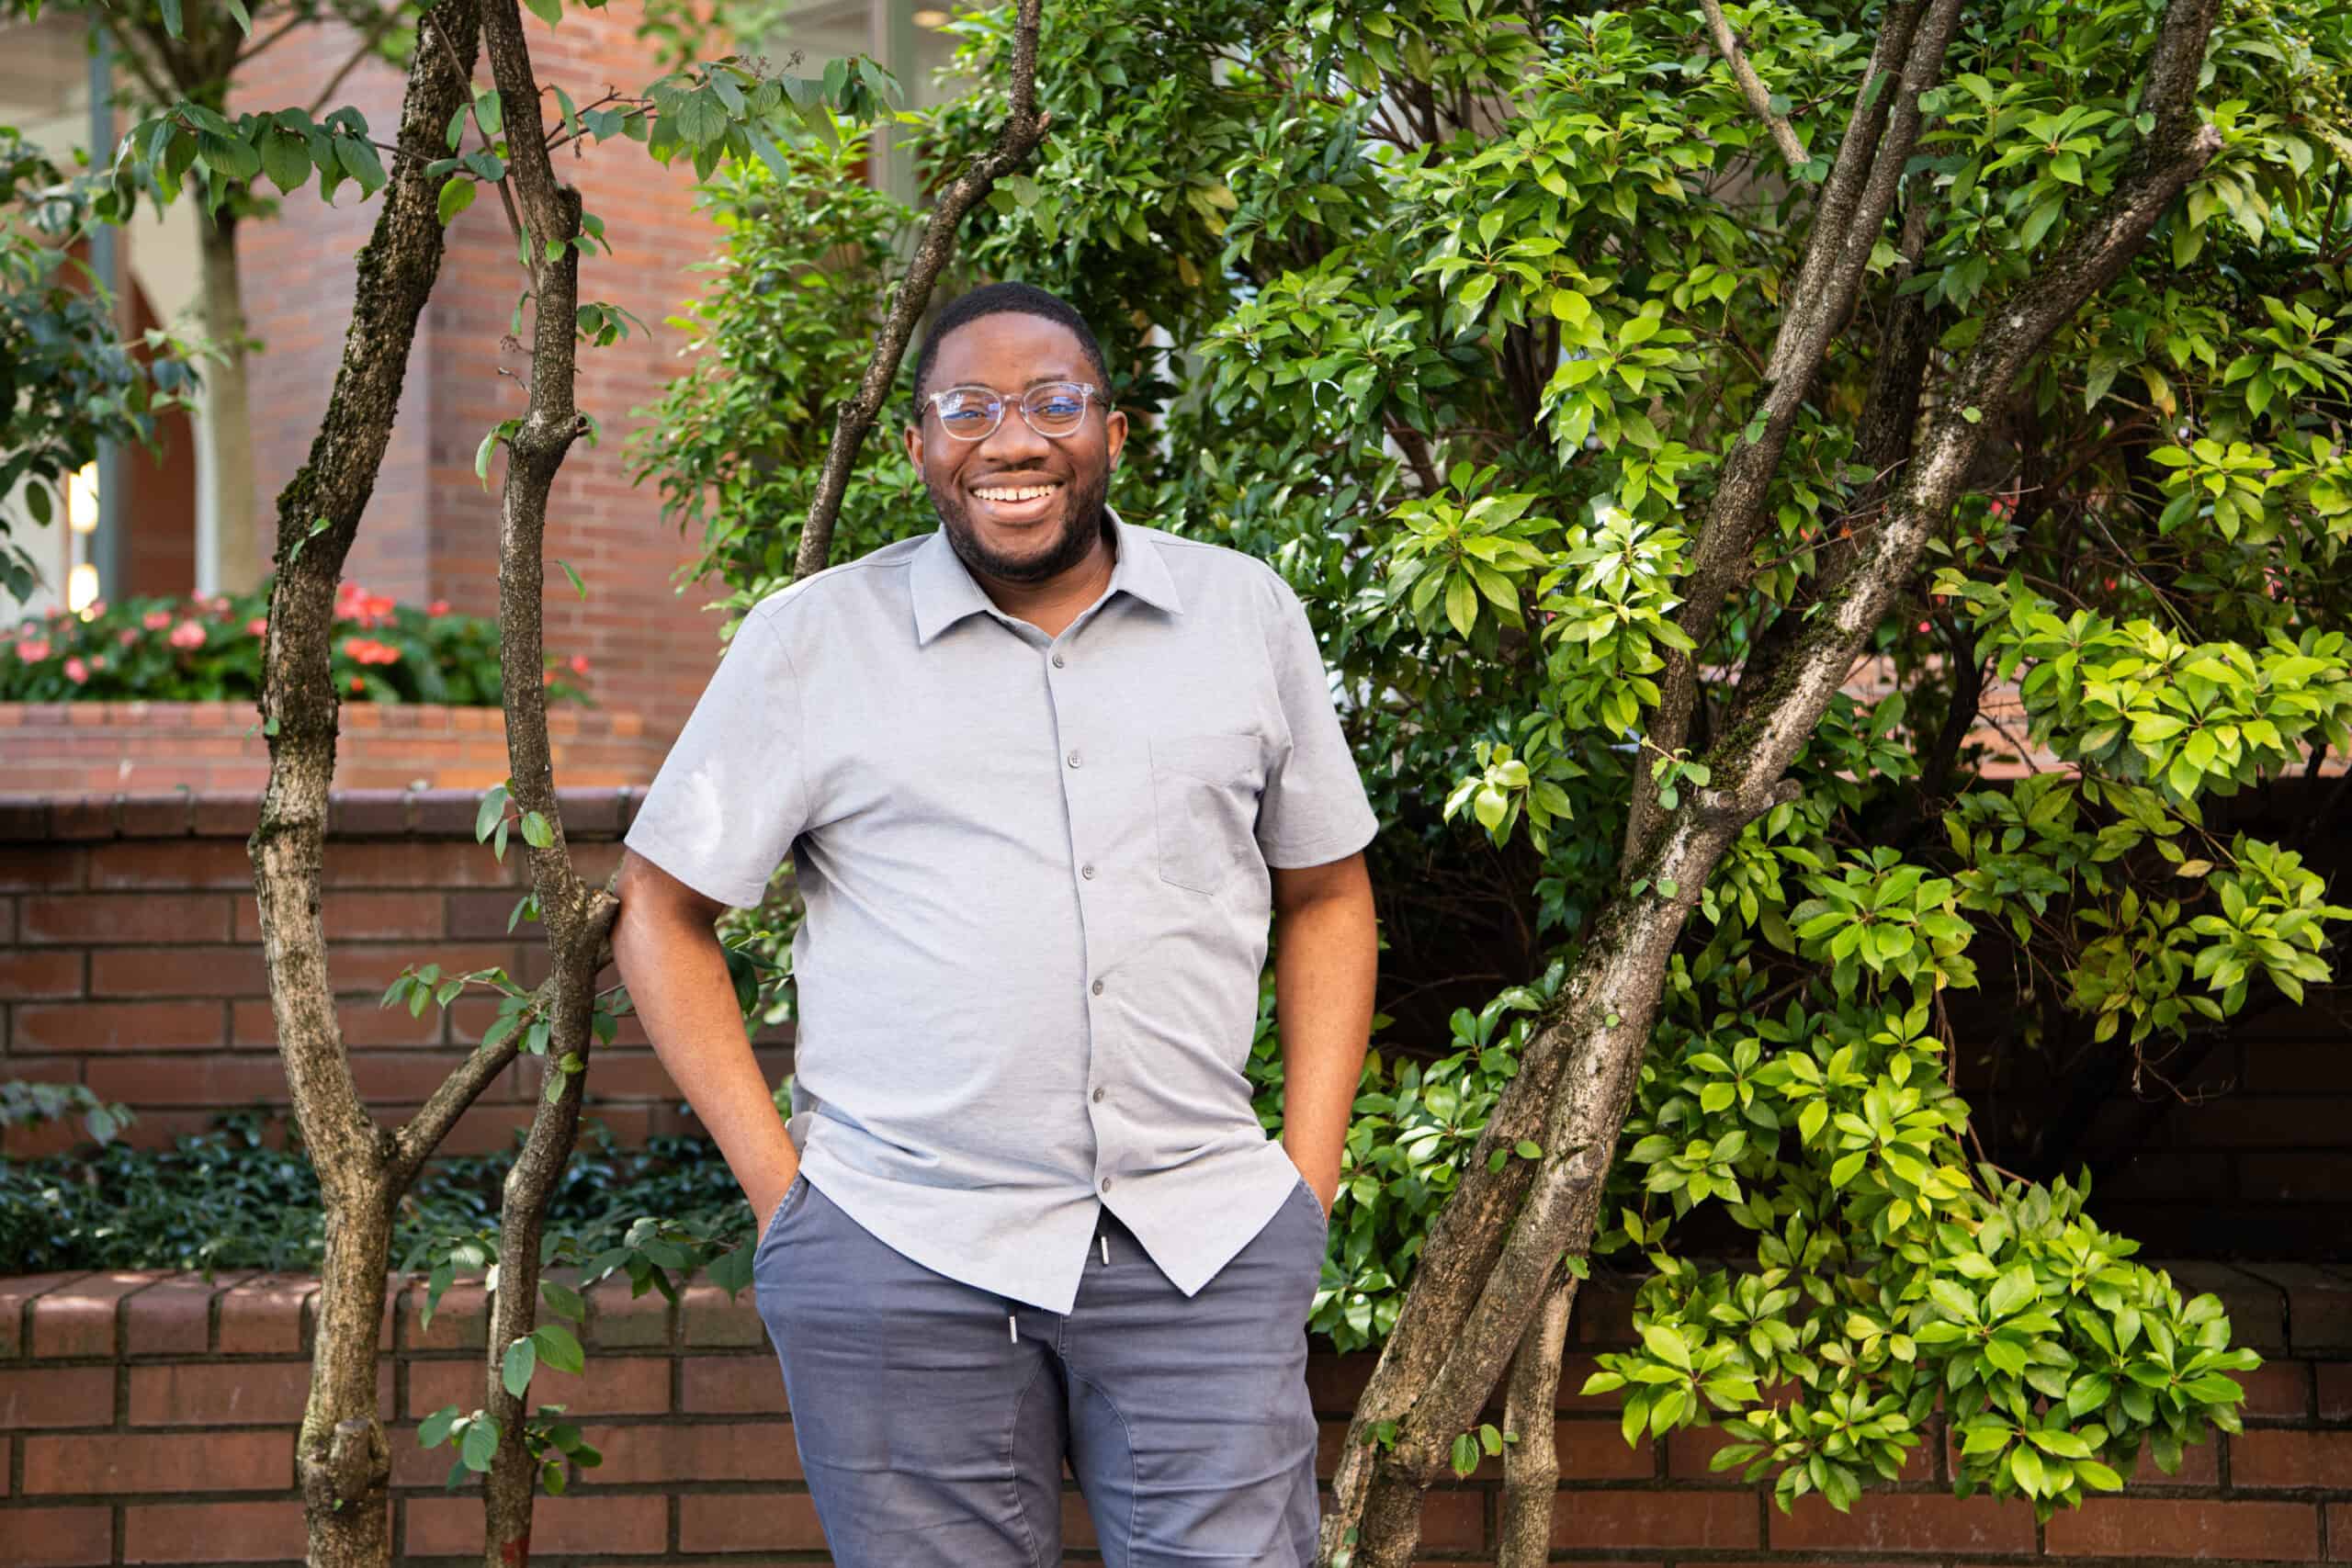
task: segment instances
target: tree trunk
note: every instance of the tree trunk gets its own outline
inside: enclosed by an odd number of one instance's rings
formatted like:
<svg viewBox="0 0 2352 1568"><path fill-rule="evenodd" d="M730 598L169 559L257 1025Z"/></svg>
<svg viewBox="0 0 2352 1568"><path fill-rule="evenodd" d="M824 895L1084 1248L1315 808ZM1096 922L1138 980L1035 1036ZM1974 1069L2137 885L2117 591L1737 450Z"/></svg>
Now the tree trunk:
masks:
<svg viewBox="0 0 2352 1568"><path fill-rule="evenodd" d="M198 319L206 334L220 346L222 356L203 368L203 408L198 434L205 447L215 524L210 559L198 561L198 590L232 594L248 592L260 584L266 570L259 517L256 513L249 398L250 377L237 246L238 220L225 202L210 218L198 214L200 279Z"/></svg>
<svg viewBox="0 0 2352 1568"><path fill-rule="evenodd" d="M376 1355L389 1259L391 1208L413 1163L396 1160L396 1141L371 1119L358 1093L339 1027L320 910L324 836L339 716L330 662L334 589L387 446L419 314L437 276L444 239L425 164L440 153L443 127L468 95L465 74L427 38L411 68L394 162L373 234L360 254L356 304L333 394L307 464L279 495L277 565L265 651L261 712L273 761L257 826L249 841L276 1030L295 1116L320 1180L328 1235L308 1402L296 1451L313 1568L364 1568L390 1562L390 1448L379 1418ZM423 26L444 30L465 60L477 51L475 0L438 0Z"/></svg>
<svg viewBox="0 0 2352 1568"><path fill-rule="evenodd" d="M1504 1428L1507 1438L1517 1438L1505 1450L1505 1474L1497 1568L1541 1568L1548 1562L1559 1474L1555 1423L1561 1358L1577 1282L1564 1264L1558 1269L1512 1359L1507 1393Z"/></svg>

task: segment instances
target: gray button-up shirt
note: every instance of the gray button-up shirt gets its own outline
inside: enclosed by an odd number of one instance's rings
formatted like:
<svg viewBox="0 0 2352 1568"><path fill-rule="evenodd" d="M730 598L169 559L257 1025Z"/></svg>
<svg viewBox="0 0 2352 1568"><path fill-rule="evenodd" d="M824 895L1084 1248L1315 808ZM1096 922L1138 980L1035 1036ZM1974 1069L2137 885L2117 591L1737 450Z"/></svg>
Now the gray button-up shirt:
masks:
<svg viewBox="0 0 2352 1568"><path fill-rule="evenodd" d="M754 903L787 852L808 911L792 946L799 1010L789 1132L809 1180L877 1238L922 1266L1001 1296L1060 1313L1072 1307L1101 1205L1114 1210L1182 1292L1193 1295L1269 1221L1299 1183L1298 1170L1256 1119L1245 1074L1271 915L1269 869L1331 863L1364 847L1378 826L1336 717L1327 671L1300 603L1277 572L1247 553L1125 523L1112 515L1116 558L1108 588L1057 637L995 607L937 530L820 571L763 601L749 614L648 795L626 841L632 850L705 895L738 907Z"/></svg>

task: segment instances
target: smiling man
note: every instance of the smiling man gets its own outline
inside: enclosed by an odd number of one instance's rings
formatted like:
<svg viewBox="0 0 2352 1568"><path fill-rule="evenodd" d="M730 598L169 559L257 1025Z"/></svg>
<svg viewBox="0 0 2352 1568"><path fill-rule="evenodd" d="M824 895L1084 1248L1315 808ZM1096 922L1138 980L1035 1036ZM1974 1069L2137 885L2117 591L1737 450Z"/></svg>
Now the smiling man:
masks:
<svg viewBox="0 0 2352 1568"><path fill-rule="evenodd" d="M922 347L907 445L941 520L939 529L819 572L761 603L746 618L629 830L614 952L657 1054L718 1142L763 1226L754 1255L755 1297L779 1356L800 1461L834 1561L843 1568L1052 1568L1059 1562L1062 1464L1077 1478L1109 1568L1297 1568L1317 1548L1316 1425L1304 1380L1305 1337L1373 1010L1376 932L1362 852L1376 829L1306 615L1282 577L1250 555L1123 522L1104 502L1125 434L1093 334L1065 302L1026 285L991 284L946 306ZM799 1004L790 1120L779 1122L744 1032L712 922L725 906L752 904L787 853L808 912L793 945ZM1282 1140L1257 1122L1245 1073L1272 919L1284 1077Z"/></svg>

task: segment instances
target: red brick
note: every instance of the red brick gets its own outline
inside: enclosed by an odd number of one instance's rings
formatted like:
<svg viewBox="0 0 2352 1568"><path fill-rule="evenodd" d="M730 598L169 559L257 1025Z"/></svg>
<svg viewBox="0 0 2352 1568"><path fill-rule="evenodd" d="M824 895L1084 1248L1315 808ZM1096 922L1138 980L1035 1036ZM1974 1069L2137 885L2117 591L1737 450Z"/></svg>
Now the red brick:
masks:
<svg viewBox="0 0 2352 1568"><path fill-rule="evenodd" d="M302 1350L301 1323L305 1299L318 1288L314 1276L282 1275L256 1275L220 1295L216 1303L219 1351L227 1355L296 1355Z"/></svg>
<svg viewBox="0 0 2352 1568"><path fill-rule="evenodd" d="M85 1277L82 1270L0 1278L0 1356L14 1357L23 1352L23 1324L30 1303L40 1296Z"/></svg>
<svg viewBox="0 0 2352 1568"><path fill-rule="evenodd" d="M7 1436L0 1436L0 1498L6 1498L11 1495L11 1481L14 1438Z"/></svg>
<svg viewBox="0 0 2352 1568"><path fill-rule="evenodd" d="M443 936L442 895L423 891L334 891L322 895L322 919L330 942L395 939L416 942L437 941ZM259 909L255 901L246 899L236 901L234 941L260 941Z"/></svg>
<svg viewBox="0 0 2352 1568"><path fill-rule="evenodd" d="M2313 1366L2317 1393L2317 1414L2321 1419L2332 1421L2352 1420L2352 1361L2325 1361Z"/></svg>
<svg viewBox="0 0 2352 1568"><path fill-rule="evenodd" d="M668 1425L637 1424L587 1427L585 1437L603 1455L603 1465L580 1472L581 1482L601 1485L690 1482L763 1482L800 1480L803 1476L792 1424L779 1420L761 1423Z"/></svg>
<svg viewBox="0 0 2352 1568"><path fill-rule="evenodd" d="M590 1357L582 1374L566 1374L541 1368L531 1387L534 1403L561 1403L570 1417L667 1414L670 1407L671 1360L665 1357ZM417 1359L408 1362L408 1416L419 1418L454 1402L469 1409L481 1404L486 1374L484 1363L478 1357L460 1359Z"/></svg>
<svg viewBox="0 0 2352 1568"><path fill-rule="evenodd" d="M28 1004L17 1008L10 1048L16 1052L111 1050L218 1050L224 1042L224 1008L219 1001L87 1002Z"/></svg>
<svg viewBox="0 0 2352 1568"><path fill-rule="evenodd" d="M414 888L521 886L523 856L511 848L503 866L487 847L468 842L406 841L398 843L345 842L331 845L324 859L323 882L330 888L373 887Z"/></svg>
<svg viewBox="0 0 2352 1568"><path fill-rule="evenodd" d="M1933 1493L1866 1493L1849 1514L1839 1515L1816 1494L1797 1500L1784 1517L1774 1505L1768 1518L1770 1545L1776 1551L1961 1551L2030 1553L2035 1549L2035 1524L2030 1506L2020 1502L2002 1502L1984 1495L1966 1499Z"/></svg>
<svg viewBox="0 0 2352 1568"><path fill-rule="evenodd" d="M653 1554L666 1550L668 1499L662 1495L591 1496L570 1495L560 1498L540 1496L534 1502L530 1544L534 1554L582 1551L602 1554ZM413 1555L477 1555L482 1550L483 1509L478 1497L415 1497L404 1502L407 1551Z"/></svg>
<svg viewBox="0 0 2352 1568"><path fill-rule="evenodd" d="M106 1427L113 1423L114 1369L108 1366L62 1368L0 1368L0 1431L45 1427Z"/></svg>
<svg viewBox="0 0 2352 1568"><path fill-rule="evenodd" d="M639 1348L668 1345L670 1338L670 1308L666 1298L651 1287L635 1295L628 1277L616 1274L605 1280L586 1292L589 1308L588 1342L602 1348Z"/></svg>
<svg viewBox="0 0 2352 1568"><path fill-rule="evenodd" d="M703 1495L688 1494L679 1498L681 1551L711 1551L755 1550L823 1550L826 1542L810 1497L801 1491Z"/></svg>
<svg viewBox="0 0 2352 1568"><path fill-rule="evenodd" d="M2352 1431L2318 1431L2272 1427L2251 1427L2231 1438L2231 1472L2233 1485L2238 1489L2261 1490L2320 1488L2352 1491Z"/></svg>
<svg viewBox="0 0 2352 1568"><path fill-rule="evenodd" d="M0 892L41 891L78 887L84 885L89 852L80 846L39 844L0 843Z"/></svg>
<svg viewBox="0 0 2352 1568"><path fill-rule="evenodd" d="M294 1434L290 1430L167 1435L143 1434L25 1438L24 1474L26 1494L108 1495L118 1493L285 1490L293 1484Z"/></svg>
<svg viewBox="0 0 2352 1568"><path fill-rule="evenodd" d="M85 1078L92 1091L106 1100L156 1106L243 1107L256 1102L284 1104L288 1099L285 1071L276 1055L143 1055L128 1054L92 1058L85 1066Z"/></svg>
<svg viewBox="0 0 2352 1568"><path fill-rule="evenodd" d="M442 1042L442 1018L429 1006L421 1016L413 1017L404 1006L382 1007L379 997L339 999L336 1008L338 1024L347 1047L436 1045ZM238 1048L275 1048L277 1032L272 1008L266 998L239 999L231 1004L230 1040Z"/></svg>
<svg viewBox="0 0 2352 1568"><path fill-rule="evenodd" d="M256 946L106 948L90 953L90 993L103 997L229 997L266 995L266 975L262 953Z"/></svg>
<svg viewBox="0 0 2352 1568"><path fill-rule="evenodd" d="M100 889L152 888L252 889L254 877L245 843L236 840L197 840L184 842L125 842L98 845L89 852L89 886Z"/></svg>
<svg viewBox="0 0 2352 1568"><path fill-rule="evenodd" d="M0 1516L5 1522L6 1562L12 1568L75 1568L112 1562L113 1534L111 1509L104 1506L17 1508Z"/></svg>
<svg viewBox="0 0 2352 1568"><path fill-rule="evenodd" d="M2245 1560L2284 1561L2312 1559L2318 1552L2318 1513L2312 1504L2277 1502L2251 1503L2105 1497L2089 1500L2081 1510L2060 1510L2045 1526L2046 1551L2054 1556L2216 1557Z"/></svg>
<svg viewBox="0 0 2352 1568"><path fill-rule="evenodd" d="M85 956L82 952L64 950L29 951L0 951L0 1000L79 997L83 993Z"/></svg>
<svg viewBox="0 0 2352 1568"><path fill-rule="evenodd" d="M22 901L21 938L28 943L126 944L130 943L221 942L231 936L230 903L226 897L215 894L171 894L147 892L117 894L93 893L28 897Z"/></svg>
<svg viewBox="0 0 2352 1568"><path fill-rule="evenodd" d="M526 915L514 924L510 933L509 919L525 891L519 888L503 887L492 890L450 893L445 896L422 894L446 905L446 912L436 910L436 919L446 919L446 935L456 940L506 939L537 940L542 929Z"/></svg>
<svg viewBox="0 0 2352 1568"><path fill-rule="evenodd" d="M210 1349L211 1301L216 1294L252 1276L252 1270L233 1270L209 1280L195 1273L168 1277L126 1302L123 1327L127 1353L134 1356L202 1354Z"/></svg>
<svg viewBox="0 0 2352 1568"><path fill-rule="evenodd" d="M295 1500L266 1502L207 1502L196 1504L134 1505L125 1509L125 1563L185 1563L303 1558L307 1551L307 1538L301 1503Z"/></svg>
<svg viewBox="0 0 2352 1568"><path fill-rule="evenodd" d="M2177 1470L2168 1475L2158 1462L2152 1445L2143 1446L2132 1470L2124 1479L2132 1489L2197 1488L2209 1489L2219 1486L2219 1442L2217 1435L2208 1433L2204 1442L2183 1446Z"/></svg>
<svg viewBox="0 0 2352 1568"><path fill-rule="evenodd" d="M2245 1391L2246 1398L2241 1413L2249 1417L2305 1417L2311 1414L2312 1378L2310 1363L2287 1359L2272 1359L2256 1370L2229 1373Z"/></svg>
<svg viewBox="0 0 2352 1568"><path fill-rule="evenodd" d="M339 995L373 995L380 1001L380 993L406 969L438 963L446 977L498 966L514 975L519 970L517 943L456 943L445 942L404 942L393 943L338 942L330 945L330 967L333 983Z"/></svg>
<svg viewBox="0 0 2352 1568"><path fill-rule="evenodd" d="M726 1291L707 1283L695 1283L680 1293L684 1344L692 1347L726 1348L762 1346L768 1344L763 1325L753 1303L752 1292L748 1287L731 1299Z"/></svg>
<svg viewBox="0 0 2352 1568"><path fill-rule="evenodd" d="M111 1357L117 1348L117 1312L123 1299L145 1288L162 1276L146 1270L91 1273L31 1302L29 1351L36 1357Z"/></svg>
<svg viewBox="0 0 2352 1568"><path fill-rule="evenodd" d="M1753 1549L1758 1546L1758 1498L1748 1492L1680 1492L1577 1489L1557 1493L1554 1504L1551 1542L1554 1547L1585 1549L1676 1547Z"/></svg>
<svg viewBox="0 0 2352 1568"><path fill-rule="evenodd" d="M129 1419L133 1427L175 1426L298 1425L301 1419L310 1384L311 1364L301 1361L271 1363L240 1360L130 1368ZM381 1368L384 1385L390 1387L390 1365Z"/></svg>
<svg viewBox="0 0 2352 1568"><path fill-rule="evenodd" d="M707 1356L682 1358L680 1364L682 1382L679 1408L685 1414L748 1415L782 1415L788 1409L779 1365L773 1352L753 1356Z"/></svg>
<svg viewBox="0 0 2352 1568"><path fill-rule="evenodd" d="M487 1344L488 1298L479 1280L458 1280L443 1293L433 1312L429 1326L422 1321L427 1296L422 1284L409 1290L401 1301L401 1343L407 1350L481 1349Z"/></svg>

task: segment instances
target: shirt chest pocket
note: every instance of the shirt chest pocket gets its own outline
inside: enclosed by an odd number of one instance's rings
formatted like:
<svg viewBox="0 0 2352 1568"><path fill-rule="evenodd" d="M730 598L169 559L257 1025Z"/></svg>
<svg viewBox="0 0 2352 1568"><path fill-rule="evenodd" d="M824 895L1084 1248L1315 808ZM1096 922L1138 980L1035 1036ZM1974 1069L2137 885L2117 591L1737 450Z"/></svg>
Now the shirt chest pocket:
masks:
<svg viewBox="0 0 2352 1568"><path fill-rule="evenodd" d="M1261 740L1246 733L1212 733L1158 738L1148 741L1158 871L1163 880L1205 895L1220 892L1238 861L1253 847L1258 798L1262 781Z"/></svg>

